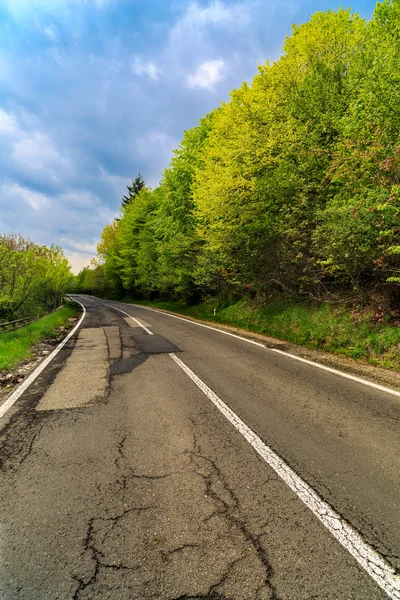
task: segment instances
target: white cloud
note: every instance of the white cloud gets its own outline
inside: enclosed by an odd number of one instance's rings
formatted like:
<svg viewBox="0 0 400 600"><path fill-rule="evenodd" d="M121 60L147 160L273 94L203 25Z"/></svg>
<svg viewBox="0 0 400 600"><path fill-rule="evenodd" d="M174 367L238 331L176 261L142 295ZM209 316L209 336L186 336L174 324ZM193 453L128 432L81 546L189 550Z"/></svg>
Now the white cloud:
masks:
<svg viewBox="0 0 400 600"><path fill-rule="evenodd" d="M194 73L188 75L186 81L188 86L192 88L197 88L212 89L216 84L224 79L225 64L223 60L211 60L203 63L196 69Z"/></svg>
<svg viewBox="0 0 400 600"><path fill-rule="evenodd" d="M10 135L14 136L19 134L19 129L15 117L0 108L0 134L5 135Z"/></svg>
<svg viewBox="0 0 400 600"><path fill-rule="evenodd" d="M218 25L236 22L240 15L242 24L243 18L247 13L246 7L242 4L234 5L228 7L218 0L204 7L201 6L197 3L192 3L184 18L186 25L193 25L199 27L211 24L214 25Z"/></svg>
<svg viewBox="0 0 400 600"><path fill-rule="evenodd" d="M69 261L72 267L72 273L77 274L85 267L90 266L91 260L86 253L82 253L70 251L65 253L65 255Z"/></svg>
<svg viewBox="0 0 400 600"><path fill-rule="evenodd" d="M43 31L46 36L53 42L56 42L58 38L58 32L57 28L53 25L49 25L49 26L44 27Z"/></svg>
<svg viewBox="0 0 400 600"><path fill-rule="evenodd" d="M96 255L97 249L97 241L89 242L77 242L68 238L63 237L61 240L65 246L73 251L77 251L83 254L92 256Z"/></svg>
<svg viewBox="0 0 400 600"><path fill-rule="evenodd" d="M147 158L167 153L169 154L177 145L177 140L175 139L167 133L162 131L150 131L137 141L137 150L140 155Z"/></svg>
<svg viewBox="0 0 400 600"><path fill-rule="evenodd" d="M0 108L0 135L2 135L2 154L7 157L8 164L12 166L14 170L25 178L46 181L52 183L59 182L61 178L71 174L72 166L69 160L58 151L47 134L37 129L37 123L26 113L20 112L19 117Z"/></svg>
<svg viewBox="0 0 400 600"><path fill-rule="evenodd" d="M37 15L38 13L47 14L53 14L57 16L64 14L72 10L76 10L79 5L84 4L98 8L103 8L113 0L8 0L8 8L15 18L22 19L27 19L33 14Z"/></svg>
<svg viewBox="0 0 400 600"><path fill-rule="evenodd" d="M151 161L152 166L153 176L146 178L146 184L152 187L158 185L161 173L168 165L172 157L172 151L178 146L178 141L173 137L164 131L158 131L154 130L147 133L136 141L136 156L147 161Z"/></svg>
<svg viewBox="0 0 400 600"><path fill-rule="evenodd" d="M0 54L0 80L7 88L7 103L0 103L0 161L2 168L0 186L0 231L18 231L42 244L61 243L63 237L93 250L93 240L100 235L102 227L116 216L127 184L141 171L149 187L157 184L186 128L194 126L199 118L227 97L229 90L256 73L256 63L270 56L267 44L277 46L291 23L282 17L289 0L189 0L167 3L169 10L156 13L148 3L133 2L140 13L131 13L138 28L133 31L126 19L125 0L0 0L0 5L7 4L21 27L13 27L4 38ZM123 7L121 27L114 27L118 14L110 21L104 18L103 11L120 3ZM87 253L66 244L67 252L78 260L87 260ZM24 33L14 41L12 36ZM214 87L218 94L208 93Z"/></svg>
<svg viewBox="0 0 400 600"><path fill-rule="evenodd" d="M16 183L15 183L2 186L2 195L21 199L31 206L30 207L36 211L38 211L49 202L49 198L45 195L41 193L28 188L22 186Z"/></svg>
<svg viewBox="0 0 400 600"><path fill-rule="evenodd" d="M242 64L251 59L254 63L255 72L257 63L256 53L257 39L252 37L251 32L254 27L254 18L256 9L261 0L254 0L230 2L217 1L207 3L187 2L185 11L170 29L168 40L160 60L164 72L168 73L169 80L182 83L187 87L193 87L211 90L214 85L226 77L225 94L230 83L235 84L239 80ZM236 68L230 68L234 63ZM239 55L240 61L236 60Z"/></svg>
<svg viewBox="0 0 400 600"><path fill-rule="evenodd" d="M101 205L101 201L92 191L88 190L72 190L68 192L61 195L60 197L65 205L70 207L74 209L84 209L88 210Z"/></svg>
<svg viewBox="0 0 400 600"><path fill-rule="evenodd" d="M251 20L251 11L253 2L243 3L238 3L228 6L219 1L210 3L208 6L201 6L195 2L190 4L188 9L184 15L179 19L171 30L169 42L169 53L172 55L185 57L187 52L191 57L200 51L203 57L208 50L210 42L218 45L218 38L214 38L211 34L216 31L229 34L229 36L236 35L250 24Z"/></svg>
<svg viewBox="0 0 400 600"><path fill-rule="evenodd" d="M139 57L135 57L132 66L132 71L135 75L142 76L144 75L148 77L153 80L158 80L160 73L159 68L153 62L149 61L145 61Z"/></svg>
<svg viewBox="0 0 400 600"><path fill-rule="evenodd" d="M29 137L28 135L14 144L13 155L15 159L31 168L44 168L50 164L57 166L63 165L65 161L59 152L55 149L47 136L40 132L32 132Z"/></svg>
<svg viewBox="0 0 400 600"><path fill-rule="evenodd" d="M128 182L126 178L111 172L107 171L104 167L100 165L99 169L100 173L100 177L103 182L109 185L117 190L124 190Z"/></svg>
<svg viewBox="0 0 400 600"><path fill-rule="evenodd" d="M68 10L68 0L8 0L8 8L10 12L17 21L26 22L32 22L32 19L35 19L42 14L54 14L55 17L58 14L65 14L65 11Z"/></svg>
<svg viewBox="0 0 400 600"><path fill-rule="evenodd" d="M45 177L54 182L59 181L61 175L65 175L68 171L70 166L68 160L63 157L53 145L47 135L37 131L26 132L23 138L13 144L11 157L20 170L30 175Z"/></svg>
<svg viewBox="0 0 400 600"><path fill-rule="evenodd" d="M102 8L109 4L110 0L92 0L92 2L89 0L89 4L92 3L94 3L97 8Z"/></svg>

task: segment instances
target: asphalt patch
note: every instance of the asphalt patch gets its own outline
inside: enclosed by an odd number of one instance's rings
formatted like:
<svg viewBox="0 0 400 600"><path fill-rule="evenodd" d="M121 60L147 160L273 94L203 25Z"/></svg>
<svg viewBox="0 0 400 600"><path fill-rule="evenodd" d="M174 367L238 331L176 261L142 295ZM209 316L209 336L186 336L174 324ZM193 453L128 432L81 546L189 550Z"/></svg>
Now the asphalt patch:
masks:
<svg viewBox="0 0 400 600"><path fill-rule="evenodd" d="M137 367L144 363L147 359L148 355L141 353L135 355L125 359L121 359L114 363L110 368L110 372L111 376L120 375L128 373L132 371Z"/></svg>
<svg viewBox="0 0 400 600"><path fill-rule="evenodd" d="M129 336L132 337L140 351L145 354L159 354L181 352L180 348L173 344L168 340L159 334L149 335L141 331L136 331L133 329ZM125 337L127 337L125 332Z"/></svg>
<svg viewBox="0 0 400 600"><path fill-rule="evenodd" d="M111 376L124 374L132 371L139 366L144 363L151 354L161 354L181 352L179 348L162 336L157 334L152 335L132 329L128 332L126 329L121 332L121 337L124 349L134 347L140 351L131 356L118 360L110 366L110 372Z"/></svg>

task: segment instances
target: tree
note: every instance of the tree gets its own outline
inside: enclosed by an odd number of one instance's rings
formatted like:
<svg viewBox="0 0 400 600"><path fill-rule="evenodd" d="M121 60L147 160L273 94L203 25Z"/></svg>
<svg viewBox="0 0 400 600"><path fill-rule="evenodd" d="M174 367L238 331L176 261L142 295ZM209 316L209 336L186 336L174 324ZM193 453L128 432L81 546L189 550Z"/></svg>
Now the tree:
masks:
<svg viewBox="0 0 400 600"><path fill-rule="evenodd" d="M0 318L5 319L17 318L23 316L36 316L55 308L59 305L62 296L69 287L73 278L68 260L64 256L61 248L40 246L30 240L18 235L12 234L0 236Z"/></svg>
<svg viewBox="0 0 400 600"><path fill-rule="evenodd" d="M157 191L159 198L159 204L158 209L154 216L154 226L157 237L158 261L158 290L163 295L183 299L195 299L197 295L197 285L195 281L195 270L202 244L196 232L196 217L194 213L193 192L192 188L196 170L202 168L203 162L202 152L213 125L217 110L210 113L200 120L198 126L184 132L184 137L180 145L174 152L174 156L169 167L165 171L160 185Z"/></svg>
<svg viewBox="0 0 400 600"><path fill-rule="evenodd" d="M128 205L125 210L118 227L118 271L124 286L124 289L131 293L135 292L141 294L149 292L156 288L157 274L157 245L154 228L154 215L158 206L158 194L144 187L138 195L135 202Z"/></svg>
<svg viewBox="0 0 400 600"><path fill-rule="evenodd" d="M104 227L101 235L101 240L97 247L97 259L99 264L103 267L104 275L104 286L109 293L119 295L123 293L123 285L120 272L121 268L120 243L120 220L114 220L113 223Z"/></svg>
<svg viewBox="0 0 400 600"><path fill-rule="evenodd" d="M363 30L358 50L349 64L348 73L349 108L341 121L341 137L336 146L328 177L335 194L332 203L325 212L320 213L315 239L317 253L325 271L340 278L342 285L350 284L357 289L372 290L379 288L395 301L399 299L400 267L400 98L400 1L377 3L373 18Z"/></svg>
<svg viewBox="0 0 400 600"><path fill-rule="evenodd" d="M377 5L373 18L369 23L347 10L316 12L307 23L293 27L292 35L286 39L283 54L275 63L262 65L252 82L232 91L230 101L200 120L198 126L187 131L157 189L127 187L120 223L104 231L99 251L109 282L118 280L133 293L188 299L210 293L222 297L232 294L264 297L273 294L335 301L347 297L368 298L378 286L393 301L400 296L400 72L400 0L387 0Z"/></svg>
<svg viewBox="0 0 400 600"><path fill-rule="evenodd" d="M127 186L128 194L124 196L122 200L121 209L123 210L136 199L142 189L146 187L143 179L140 172L137 177L133 181L132 179L132 184Z"/></svg>
<svg viewBox="0 0 400 600"><path fill-rule="evenodd" d="M104 274L103 269L101 265L97 265L92 268L86 268L82 286L84 292L95 295L103 295L104 289Z"/></svg>
<svg viewBox="0 0 400 600"><path fill-rule="evenodd" d="M49 289L49 293L46 302L48 310L55 310L61 303L64 293L72 287L73 283L73 277L68 259L64 256L63 251L60 247L52 245L47 251L46 262L47 263L46 278L47 285Z"/></svg>

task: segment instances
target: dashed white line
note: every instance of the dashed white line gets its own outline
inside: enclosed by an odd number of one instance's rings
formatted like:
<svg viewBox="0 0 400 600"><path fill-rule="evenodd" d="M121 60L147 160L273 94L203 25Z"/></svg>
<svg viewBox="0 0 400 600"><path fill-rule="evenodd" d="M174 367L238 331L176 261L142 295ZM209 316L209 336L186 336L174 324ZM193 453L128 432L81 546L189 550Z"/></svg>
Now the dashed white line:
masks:
<svg viewBox="0 0 400 600"><path fill-rule="evenodd" d="M21 384L6 400L0 407L0 420L5 414L11 408L26 390L36 379L53 359L60 351L79 328L84 319L86 314L86 310L83 304L74 298L71 298L76 302L81 305L83 309L83 313L76 326L72 330L64 339L46 358Z"/></svg>
<svg viewBox="0 0 400 600"><path fill-rule="evenodd" d="M329 372L333 374L356 382L400 398L400 391L385 387L370 381L330 367L292 354L285 351L274 348L270 348L264 344L218 328L195 321L163 311L141 305L129 304L132 306L145 309L151 311L184 321L191 324L209 329L231 337L237 338L246 342L263 348L269 351L274 352L309 365Z"/></svg>
<svg viewBox="0 0 400 600"><path fill-rule="evenodd" d="M391 566L372 548L367 544L357 532L304 481L269 447L252 430L180 359L174 353L168 354L213 403L227 419L265 461L295 493L341 544L355 559L388 596L393 600L400 600L400 578ZM341 376L400 397L399 392L305 359L277 349L271 349L261 343L200 323L154 309L137 305L132 305L140 308L144 308L234 337L255 345L260 346ZM0 419L4 415L65 345L80 326L86 316L86 309L81 302L73 298L83 309L83 313L77 324L61 343L53 351L7 399L0 408ZM110 304L106 304L137 322L150 336L154 334L139 321L124 311Z"/></svg>
<svg viewBox="0 0 400 600"><path fill-rule="evenodd" d="M286 464L284 460L262 441L213 391L179 358L171 352L169 355L230 422L235 427L272 469L276 472L342 545L346 549L392 600L400 600L400 578L389 564L372 548L367 544L357 532L304 481Z"/></svg>
<svg viewBox="0 0 400 600"><path fill-rule="evenodd" d="M141 327L150 335L153 335L153 332L151 331L143 324L137 319L124 311L110 304L104 304L124 314L133 320Z"/></svg>
<svg viewBox="0 0 400 600"><path fill-rule="evenodd" d="M218 332L231 337L246 341L246 342L263 348L267 348L264 344L244 337L233 333L222 330L206 324L195 321L173 314L142 305L138 305L129 303L128 305L133 306L137 308L141 308L171 317L189 323ZM108 304L108 306L113 306L111 305Z"/></svg>

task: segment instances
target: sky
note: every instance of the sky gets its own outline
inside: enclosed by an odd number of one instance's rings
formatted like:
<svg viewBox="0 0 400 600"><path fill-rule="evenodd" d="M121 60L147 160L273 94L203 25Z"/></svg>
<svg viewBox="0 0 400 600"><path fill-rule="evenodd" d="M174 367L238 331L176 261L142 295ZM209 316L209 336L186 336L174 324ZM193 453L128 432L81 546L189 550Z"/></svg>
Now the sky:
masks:
<svg viewBox="0 0 400 600"><path fill-rule="evenodd" d="M202 116L229 98L229 92L255 76L258 64L279 59L285 37L290 34L292 24L306 22L313 12L348 6L339 0L221 0L193 2L189 0L0 0L0 234L18 233L40 244L62 246L76 273L95 255L102 228L116 217L127 185L140 172L149 187L157 185L186 129L194 127ZM368 0L352 0L351 9L369 20L376 2Z"/></svg>

